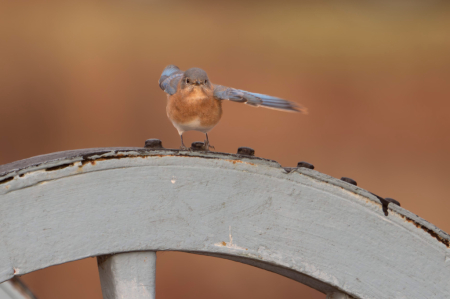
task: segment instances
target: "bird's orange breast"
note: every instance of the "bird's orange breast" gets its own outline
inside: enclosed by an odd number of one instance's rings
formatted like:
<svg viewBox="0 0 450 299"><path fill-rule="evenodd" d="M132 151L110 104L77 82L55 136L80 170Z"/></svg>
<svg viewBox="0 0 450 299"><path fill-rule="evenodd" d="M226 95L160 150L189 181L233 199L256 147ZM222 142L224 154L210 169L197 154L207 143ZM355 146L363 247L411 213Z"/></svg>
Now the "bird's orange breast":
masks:
<svg viewBox="0 0 450 299"><path fill-rule="evenodd" d="M192 90L180 90L175 94L168 97L167 114L171 121L180 124L186 124L194 122L198 122L201 127L208 128L214 127L220 120L222 113L221 101L214 98L212 90L204 90L199 87L197 87Z"/></svg>

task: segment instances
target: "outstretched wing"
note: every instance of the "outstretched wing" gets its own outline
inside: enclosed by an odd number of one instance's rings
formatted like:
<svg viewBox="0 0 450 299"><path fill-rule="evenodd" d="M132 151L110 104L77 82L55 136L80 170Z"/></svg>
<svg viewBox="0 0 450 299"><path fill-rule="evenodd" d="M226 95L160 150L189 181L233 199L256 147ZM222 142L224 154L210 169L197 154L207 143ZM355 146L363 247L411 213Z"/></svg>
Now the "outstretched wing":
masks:
<svg viewBox="0 0 450 299"><path fill-rule="evenodd" d="M159 85L162 90L170 95L172 95L176 93L178 84L180 80L183 76L184 72L180 70L177 66L173 65L169 65L163 71L159 80Z"/></svg>
<svg viewBox="0 0 450 299"><path fill-rule="evenodd" d="M218 85L214 85L214 97L219 100L228 100L236 102L239 102L254 106L261 106L266 108L285 111L292 112L298 112L307 113L307 109L294 102L288 101L283 99L262 94L245 91Z"/></svg>

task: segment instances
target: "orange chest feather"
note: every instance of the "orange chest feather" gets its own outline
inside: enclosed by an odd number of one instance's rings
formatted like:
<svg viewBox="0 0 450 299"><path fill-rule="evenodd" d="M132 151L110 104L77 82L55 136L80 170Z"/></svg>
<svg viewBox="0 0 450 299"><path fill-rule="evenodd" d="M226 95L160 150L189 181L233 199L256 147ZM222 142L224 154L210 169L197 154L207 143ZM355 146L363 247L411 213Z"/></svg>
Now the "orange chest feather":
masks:
<svg viewBox="0 0 450 299"><path fill-rule="evenodd" d="M216 125L221 118L222 112L221 101L215 99L212 94L205 93L201 91L194 91L184 94L180 92L168 97L167 112L168 117L174 122L181 124L188 123L199 120L201 126L210 127Z"/></svg>

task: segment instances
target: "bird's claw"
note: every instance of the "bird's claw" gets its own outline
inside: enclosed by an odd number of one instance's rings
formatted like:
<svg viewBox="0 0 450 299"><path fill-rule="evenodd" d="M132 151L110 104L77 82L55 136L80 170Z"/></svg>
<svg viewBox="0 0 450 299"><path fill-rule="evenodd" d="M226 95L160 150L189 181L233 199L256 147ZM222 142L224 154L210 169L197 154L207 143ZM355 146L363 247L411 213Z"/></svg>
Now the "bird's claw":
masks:
<svg viewBox="0 0 450 299"><path fill-rule="evenodd" d="M181 147L180 145L180 150L187 151L191 151L191 148L185 147L187 146L182 145Z"/></svg>
<svg viewBox="0 0 450 299"><path fill-rule="evenodd" d="M206 151L215 150L215 147L209 144L209 142L205 140L204 145L204 150Z"/></svg>

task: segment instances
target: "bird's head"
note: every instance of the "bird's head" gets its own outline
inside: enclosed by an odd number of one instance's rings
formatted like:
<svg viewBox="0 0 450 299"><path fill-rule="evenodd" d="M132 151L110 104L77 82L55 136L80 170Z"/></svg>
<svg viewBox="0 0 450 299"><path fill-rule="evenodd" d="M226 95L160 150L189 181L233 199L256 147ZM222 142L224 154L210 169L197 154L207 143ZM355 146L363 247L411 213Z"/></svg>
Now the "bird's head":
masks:
<svg viewBox="0 0 450 299"><path fill-rule="evenodd" d="M181 80L181 89L187 89L192 90L200 88L204 90L207 89L211 89L212 86L210 82L206 72L203 70L199 68L190 68L184 72L183 78Z"/></svg>

